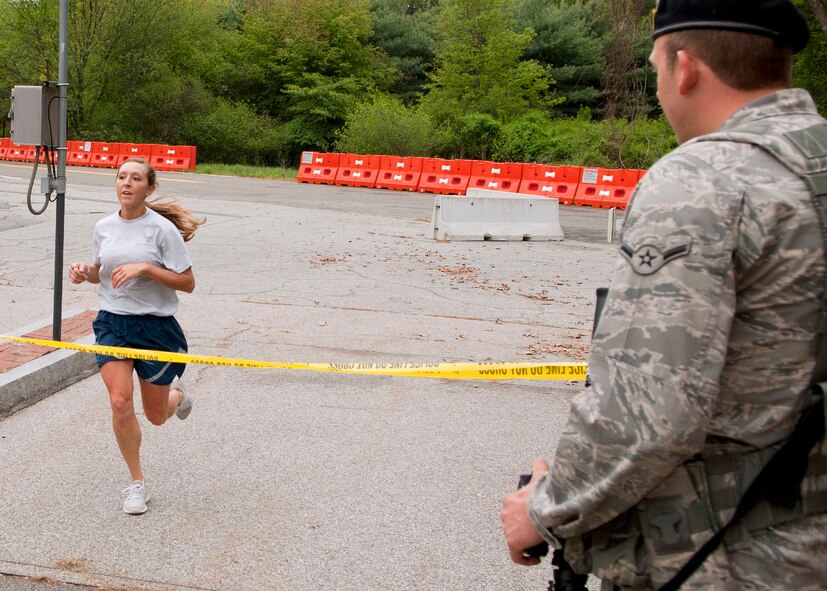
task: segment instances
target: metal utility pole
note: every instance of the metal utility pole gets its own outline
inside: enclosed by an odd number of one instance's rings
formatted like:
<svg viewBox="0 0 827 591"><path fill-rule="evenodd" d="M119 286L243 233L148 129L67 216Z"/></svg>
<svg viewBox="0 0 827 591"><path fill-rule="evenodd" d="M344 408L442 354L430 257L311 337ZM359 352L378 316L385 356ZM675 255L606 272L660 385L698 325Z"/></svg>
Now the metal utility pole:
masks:
<svg viewBox="0 0 827 591"><path fill-rule="evenodd" d="M53 340L61 341L63 274L64 235L66 178L67 140L67 98L68 76L68 6L69 0L60 0L59 5L60 14L59 35L58 99L59 110L58 117L58 141L57 152L58 156L56 186L57 191L56 202L55 261L54 284L53 333Z"/></svg>

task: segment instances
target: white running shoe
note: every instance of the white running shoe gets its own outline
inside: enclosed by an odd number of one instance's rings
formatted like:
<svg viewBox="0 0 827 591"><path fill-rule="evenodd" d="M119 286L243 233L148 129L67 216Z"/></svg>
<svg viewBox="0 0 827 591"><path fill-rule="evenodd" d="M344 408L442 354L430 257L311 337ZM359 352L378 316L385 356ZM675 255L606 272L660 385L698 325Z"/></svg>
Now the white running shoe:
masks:
<svg viewBox="0 0 827 591"><path fill-rule="evenodd" d="M133 515L139 515L144 513L148 510L147 503L150 499L150 494L148 488L143 481L137 480L121 492L126 495L123 505L123 511L128 514Z"/></svg>
<svg viewBox="0 0 827 591"><path fill-rule="evenodd" d="M181 391L183 395L182 399L176 408L175 413L178 418L182 420L186 419L189 415L192 409L192 401L182 381L178 378L171 384L171 389L176 389Z"/></svg>

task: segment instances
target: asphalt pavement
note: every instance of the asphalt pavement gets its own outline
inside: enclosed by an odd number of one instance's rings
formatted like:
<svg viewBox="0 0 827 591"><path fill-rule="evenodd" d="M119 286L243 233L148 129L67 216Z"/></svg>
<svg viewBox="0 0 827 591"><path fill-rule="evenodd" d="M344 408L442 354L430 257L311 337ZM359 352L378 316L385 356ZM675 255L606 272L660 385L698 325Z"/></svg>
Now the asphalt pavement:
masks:
<svg viewBox="0 0 827 591"><path fill-rule="evenodd" d="M191 418L155 428L142 418L144 471L152 493L149 512L139 517L122 514L120 492L130 481L111 431L108 399L99 375L92 376L0 421L0 590L72 588L170 590L538 590L546 588L550 567L520 568L509 562L498 516L502 500L535 457L552 457L571 401L583 382L549 381L485 381L346 375L297 370L245 369L190 365L184 375L195 402ZM596 288L608 283L617 247L606 243L606 210L560 207L563 242L436 242L428 238L434 195L177 173L161 173L159 193L177 196L206 222L189 245L197 284L193 294L182 294L179 315L193 353L266 361L360 363L487 361L586 361ZM52 316L56 207L35 218L25 205L30 165L0 162L0 335ZM71 168L67 175L65 263L90 260L94 222L117 209L113 170ZM94 285L72 286L65 274L64 309L96 310Z"/></svg>

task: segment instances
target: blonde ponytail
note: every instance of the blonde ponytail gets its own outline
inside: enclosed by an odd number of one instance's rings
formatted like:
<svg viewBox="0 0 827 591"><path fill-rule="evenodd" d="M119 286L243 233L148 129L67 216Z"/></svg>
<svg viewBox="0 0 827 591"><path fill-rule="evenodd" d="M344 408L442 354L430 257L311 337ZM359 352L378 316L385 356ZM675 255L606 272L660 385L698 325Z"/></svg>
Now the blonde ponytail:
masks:
<svg viewBox="0 0 827 591"><path fill-rule="evenodd" d="M147 206L173 223L182 235L185 242L191 240L195 232L199 226L205 223L206 218L197 219L193 217L189 210L180 205L177 198L166 196L161 196L145 202Z"/></svg>

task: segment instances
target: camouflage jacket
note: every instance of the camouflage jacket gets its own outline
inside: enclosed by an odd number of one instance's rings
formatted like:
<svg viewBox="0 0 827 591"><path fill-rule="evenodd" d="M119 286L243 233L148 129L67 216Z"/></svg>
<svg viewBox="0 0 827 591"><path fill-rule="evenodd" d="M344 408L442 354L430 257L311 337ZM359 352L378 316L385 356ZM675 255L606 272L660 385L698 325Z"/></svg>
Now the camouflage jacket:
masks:
<svg viewBox="0 0 827 591"><path fill-rule="evenodd" d="M604 312L594 334L588 369L593 385L575 398L551 470L532 492L528 511L537 530L551 543L595 530L634 506L678 466L694 457L724 452L763 449L789 436L806 401L804 392L813 374L815 333L827 273L818 219L806 184L770 154L749 143L692 140L684 144L655 164L638 185L627 214L620 253ZM779 134L824 122L808 93L793 88L768 95L741 108L726 121L719 131L733 131L760 120Z"/></svg>

